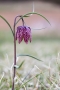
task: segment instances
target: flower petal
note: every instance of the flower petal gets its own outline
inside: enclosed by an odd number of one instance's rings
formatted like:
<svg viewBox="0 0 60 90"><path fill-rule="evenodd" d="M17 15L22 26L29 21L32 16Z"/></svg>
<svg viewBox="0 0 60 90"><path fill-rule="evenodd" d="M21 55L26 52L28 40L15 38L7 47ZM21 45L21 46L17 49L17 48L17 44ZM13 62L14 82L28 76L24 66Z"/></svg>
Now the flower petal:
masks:
<svg viewBox="0 0 60 90"><path fill-rule="evenodd" d="M24 27L24 32L23 30L24 34L24 40L27 44L30 39L30 43L31 41L31 29L29 27L25 26Z"/></svg>
<svg viewBox="0 0 60 90"><path fill-rule="evenodd" d="M17 39L19 44L24 38L25 43L28 43L29 40L31 43L31 28L26 26L19 26L17 27L16 36L16 41Z"/></svg>

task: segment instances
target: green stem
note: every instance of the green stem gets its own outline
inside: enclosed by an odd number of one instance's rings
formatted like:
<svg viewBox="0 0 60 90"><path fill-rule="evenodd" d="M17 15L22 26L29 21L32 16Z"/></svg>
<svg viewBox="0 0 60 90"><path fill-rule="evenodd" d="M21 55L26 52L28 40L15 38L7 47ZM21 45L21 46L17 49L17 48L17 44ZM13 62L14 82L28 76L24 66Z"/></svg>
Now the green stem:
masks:
<svg viewBox="0 0 60 90"><path fill-rule="evenodd" d="M13 28L14 32L14 67L16 65L16 45L15 32L15 25L16 19L15 17L14 24L14 30ZM12 90L14 90L14 80L16 72L16 67L13 68L13 79L12 86Z"/></svg>
<svg viewBox="0 0 60 90"><path fill-rule="evenodd" d="M16 21L17 17L22 17L20 15L18 16L16 16L14 22L14 29L13 27L14 33L14 62L13 75L13 79L12 86L12 90L14 90L14 80L16 72L16 66L15 68L16 64L16 42L15 31Z"/></svg>

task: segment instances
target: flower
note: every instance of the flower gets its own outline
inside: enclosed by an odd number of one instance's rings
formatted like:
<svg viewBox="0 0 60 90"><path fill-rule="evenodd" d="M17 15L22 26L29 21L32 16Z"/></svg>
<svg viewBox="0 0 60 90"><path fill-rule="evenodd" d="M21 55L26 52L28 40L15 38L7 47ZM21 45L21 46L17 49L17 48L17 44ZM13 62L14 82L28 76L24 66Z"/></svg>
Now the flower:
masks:
<svg viewBox="0 0 60 90"><path fill-rule="evenodd" d="M16 36L16 40L18 40L18 43L22 43L21 42L24 38L24 42L27 43L28 43L29 40L31 43L31 28L26 26L19 26L17 27Z"/></svg>

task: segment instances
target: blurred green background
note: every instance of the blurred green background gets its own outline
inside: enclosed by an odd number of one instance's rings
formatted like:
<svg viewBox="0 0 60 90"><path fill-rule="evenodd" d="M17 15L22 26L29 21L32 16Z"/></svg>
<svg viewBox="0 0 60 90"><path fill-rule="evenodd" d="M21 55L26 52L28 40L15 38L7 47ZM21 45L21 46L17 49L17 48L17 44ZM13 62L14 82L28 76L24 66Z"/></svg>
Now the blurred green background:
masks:
<svg viewBox="0 0 60 90"><path fill-rule="evenodd" d="M30 17L26 18L24 18L26 25L31 27L32 29L32 43L25 46L24 42L21 43L21 45L18 45L17 43L17 54L20 50L21 48L25 48L28 50L22 51L20 53L22 52L25 53L25 52L32 55L35 55L31 53L34 51L31 50L30 54L29 52L28 52L32 46L34 46L34 44L40 45L44 47L45 49L47 45L47 49L49 52L49 48L52 47L56 46L56 53L55 51L56 55L58 53L60 49L59 45L60 41L60 6L58 4L50 2L34 1L35 2L31 1L25 1L21 2L23 1L19 2L21 1L17 2L18 1L14 2L10 1L12 2L0 2L0 15L1 15L8 20L8 21L12 27L13 29L14 19L17 15L21 15L25 14L29 12L36 12L41 14L47 18L51 24L51 27L46 20L39 16L35 15L31 15ZM7 24L0 18L0 57L3 58L6 52L7 53L9 54L11 58L13 57L13 53L12 50L14 50L10 48L13 48L13 36ZM18 25L22 25L22 24L21 20L17 25L16 28ZM26 48L31 47L29 49L29 50ZM37 46L35 47L33 48L37 48ZM41 28L46 28L44 29ZM37 29L42 29L40 30ZM38 48L37 50L38 53ZM39 54L36 54L36 56L37 55ZM35 50L34 52L35 54ZM11 47L10 46L11 44ZM22 47L21 46L22 44ZM51 46L52 45L54 46ZM52 48L51 49L52 51Z"/></svg>
<svg viewBox="0 0 60 90"><path fill-rule="evenodd" d="M38 0L40 1L35 0L34 2L32 1L22 1L16 2L19 0L17 0L14 2L11 0L8 2L8 0L4 0L6 1L0 2L0 15L1 15L8 20L8 21L12 27L13 28L14 23L14 19L17 15L21 15L25 14L29 12L36 12L41 14L47 18L51 24L51 26L49 25L47 21L43 19L43 18L36 15L31 15L30 17L26 18L24 18L25 24L30 27L31 27L32 35L32 42L27 44L23 41L19 45L18 42L16 42L17 46L16 53L17 51L17 55L22 54L27 55L25 54L33 56L43 61L44 62L40 62L30 57L23 57L21 56L17 58L17 65L19 66L21 65L21 67L20 68L16 70L16 76L15 89L18 90L20 89L20 87L22 80L26 79L25 80L22 84L27 81L29 80L36 75L36 77L32 80L29 82L25 83L27 86L27 90L60 90L60 8L59 4L60 3L56 4L56 1L58 2L60 0L54 0L50 0L50 3L49 0ZM0 18L0 89L3 90L11 90L12 86L12 78L13 70L14 52L14 43L13 36L10 30L10 29L6 23ZM23 24L22 23L21 20L16 26L16 27ZM25 62L22 65L20 64L23 62ZM25 77L27 76L25 75L29 76L26 78ZM38 85L38 89L36 88ZM44 28L46 29L41 29ZM37 30L40 29L42 30ZM22 88L21 90L23 90Z"/></svg>

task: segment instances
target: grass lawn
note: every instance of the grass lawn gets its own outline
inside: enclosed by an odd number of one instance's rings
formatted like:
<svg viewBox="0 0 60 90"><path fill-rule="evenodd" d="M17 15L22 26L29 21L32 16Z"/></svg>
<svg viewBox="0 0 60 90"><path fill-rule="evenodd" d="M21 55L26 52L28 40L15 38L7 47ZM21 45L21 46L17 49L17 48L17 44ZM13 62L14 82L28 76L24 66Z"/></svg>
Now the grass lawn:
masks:
<svg viewBox="0 0 60 90"><path fill-rule="evenodd" d="M39 61L27 56L23 56L17 57L17 66L21 66L17 69L16 73L15 84L15 90L60 90L60 42L58 38L53 38L41 37L37 37L33 36L32 38L32 42L27 44L26 44L23 42L20 44L17 43L17 55L21 54L34 56L35 57L43 61ZM0 31L0 90L11 90L12 84L12 76L13 70L12 72L13 66L13 60L14 52L13 37L11 33L12 32L4 31Z"/></svg>
<svg viewBox="0 0 60 90"><path fill-rule="evenodd" d="M27 44L26 45L23 41L21 44L15 43L17 44L17 48L16 53L17 51L17 56L20 55L28 55L26 56L21 56L17 57L17 61L15 83L15 90L60 90L60 40L59 31L58 33L58 37L55 37L56 34L57 36L57 32L60 27L59 26L59 19L60 11L59 6L54 5L52 4L48 4L40 2L34 2L34 8L35 12L38 12L45 16L50 21L52 29L55 28L53 29L57 28L57 30L52 30L53 32L53 33L49 33L48 36L42 36L44 37L38 35L36 36L33 35L32 38L32 42ZM0 90L12 90L12 82L13 70L14 52L14 48L13 37L10 31L0 30L0 85ZM24 14L28 12L32 12L33 8L33 2L25 2L21 3L17 2L19 3L1 3L0 6L0 14L6 18L9 22L12 26L13 25L13 21L15 16L21 14L23 15ZM27 23L35 26L36 24L34 24L35 22L36 21L36 23L38 22L37 18L35 19L34 17L31 19L26 21ZM0 29L3 27L3 29L7 28L4 21L3 20L1 21ZM28 56L29 55L35 57L35 59ZM44 24L42 25L48 24L42 22ZM36 60L38 59L42 61L40 61ZM49 36L50 34L52 35L50 36ZM44 25L43 27L45 27Z"/></svg>

